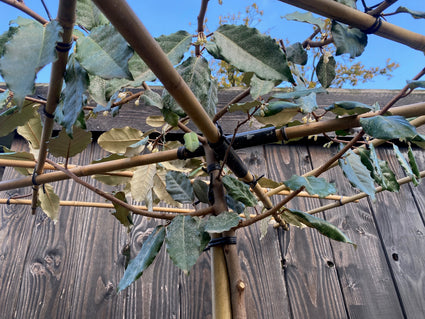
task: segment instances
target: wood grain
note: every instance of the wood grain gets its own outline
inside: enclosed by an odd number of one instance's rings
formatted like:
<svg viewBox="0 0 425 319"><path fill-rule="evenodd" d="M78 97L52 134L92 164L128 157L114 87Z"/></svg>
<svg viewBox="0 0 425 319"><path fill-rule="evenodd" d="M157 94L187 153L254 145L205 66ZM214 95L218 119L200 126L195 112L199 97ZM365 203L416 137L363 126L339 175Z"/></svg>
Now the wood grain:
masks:
<svg viewBox="0 0 425 319"><path fill-rule="evenodd" d="M317 231L310 229L300 230L292 227L286 233L280 230L282 253L285 266L285 275L292 314L293 318L315 318L319 316L325 318L347 318L344 301L335 267L328 266L334 259L329 240L321 235ZM289 145L268 145L266 149L266 159L269 177L277 181L287 180L294 174L303 174L311 168L310 156L306 148ZM305 211L312 207L311 199L295 199L287 207Z"/></svg>
<svg viewBox="0 0 425 319"><path fill-rule="evenodd" d="M371 209L367 200L363 200L358 203L350 204L325 212L325 218L344 232L352 241L358 245L356 250L350 245L334 241L331 242L334 257L333 264L338 274L350 318L401 318L403 315L397 292L391 277L391 271L387 263L386 256L382 248L380 237L377 231ZM356 192L344 176L340 168L336 167L322 175L327 181L336 183L339 194L352 194ZM327 150L319 147L309 147L312 158L328 158L337 150ZM313 161L314 166L318 167L317 161Z"/></svg>

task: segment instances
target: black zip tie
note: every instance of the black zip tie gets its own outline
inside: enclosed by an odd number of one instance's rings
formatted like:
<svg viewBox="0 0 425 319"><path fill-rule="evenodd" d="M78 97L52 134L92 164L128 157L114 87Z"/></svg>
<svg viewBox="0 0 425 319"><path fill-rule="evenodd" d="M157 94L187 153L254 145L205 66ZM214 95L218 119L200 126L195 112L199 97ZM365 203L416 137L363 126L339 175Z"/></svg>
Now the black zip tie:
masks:
<svg viewBox="0 0 425 319"><path fill-rule="evenodd" d="M285 127L282 127L281 130L282 135L282 139L285 141L288 141L288 137L286 133Z"/></svg>
<svg viewBox="0 0 425 319"><path fill-rule="evenodd" d="M11 196L7 199L6 204L7 205L9 206L11 204L10 201L12 196Z"/></svg>
<svg viewBox="0 0 425 319"><path fill-rule="evenodd" d="M343 196L341 196L341 197L338 201L340 206L343 206L344 205L342 201L343 200Z"/></svg>
<svg viewBox="0 0 425 319"><path fill-rule="evenodd" d="M378 16L372 26L365 30L361 30L366 34L372 34L376 32L381 27L382 23L382 19L379 17Z"/></svg>
<svg viewBox="0 0 425 319"><path fill-rule="evenodd" d="M44 115L49 118L52 119L56 116L55 115L47 112L46 109L46 104L44 104L43 111Z"/></svg>
<svg viewBox="0 0 425 319"><path fill-rule="evenodd" d="M211 239L204 251L208 251L211 247L227 245L236 245L237 237L235 236L230 236L226 237L222 237Z"/></svg>
<svg viewBox="0 0 425 319"><path fill-rule="evenodd" d="M220 170L221 168L221 166L217 163L211 163L213 164L209 164L207 167L207 172L209 175L212 171L216 170Z"/></svg>
<svg viewBox="0 0 425 319"><path fill-rule="evenodd" d="M32 175L32 179L31 179L33 186L39 186L40 184L37 183L35 179L36 179L37 175L35 168ZM32 188L35 189L34 187Z"/></svg>
<svg viewBox="0 0 425 319"><path fill-rule="evenodd" d="M72 42L68 43L61 42L57 42L56 46L56 50L60 52L68 52L71 48L73 43Z"/></svg>
<svg viewBox="0 0 425 319"><path fill-rule="evenodd" d="M250 186L252 189L255 188L255 187L259 180L265 176L265 174L264 174L260 176L256 179L254 179L250 182L245 183L249 185L250 185Z"/></svg>

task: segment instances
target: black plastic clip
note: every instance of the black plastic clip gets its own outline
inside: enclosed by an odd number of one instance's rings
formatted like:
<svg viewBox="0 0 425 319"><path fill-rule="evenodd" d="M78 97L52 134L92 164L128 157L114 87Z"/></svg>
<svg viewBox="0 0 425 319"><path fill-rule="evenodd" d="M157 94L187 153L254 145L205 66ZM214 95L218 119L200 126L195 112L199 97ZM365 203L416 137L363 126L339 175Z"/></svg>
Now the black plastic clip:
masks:
<svg viewBox="0 0 425 319"><path fill-rule="evenodd" d="M361 30L366 34L372 34L376 32L380 28L382 24L382 20L381 17L376 17L376 19L372 26L365 30Z"/></svg>
<svg viewBox="0 0 425 319"><path fill-rule="evenodd" d="M46 103L43 108L43 112L46 117L49 118L53 119L55 116L56 115L47 112L46 109Z"/></svg>
<svg viewBox="0 0 425 319"><path fill-rule="evenodd" d="M227 245L236 245L237 239L237 237L235 236L230 236L228 237L222 237L211 239L204 251L208 251L211 247Z"/></svg>
<svg viewBox="0 0 425 319"><path fill-rule="evenodd" d="M255 187L259 180L265 176L265 174L264 174L260 176L256 179L254 179L250 182L245 183L249 185L250 185L250 186L252 189L255 188Z"/></svg>
<svg viewBox="0 0 425 319"><path fill-rule="evenodd" d="M36 182L36 178L38 174L37 175L35 168L32 175L32 179L31 179L33 186L38 186L41 185Z"/></svg>
<svg viewBox="0 0 425 319"><path fill-rule="evenodd" d="M57 42L56 46L56 50L59 52L68 52L71 48L73 44L72 42L68 43L61 42Z"/></svg>

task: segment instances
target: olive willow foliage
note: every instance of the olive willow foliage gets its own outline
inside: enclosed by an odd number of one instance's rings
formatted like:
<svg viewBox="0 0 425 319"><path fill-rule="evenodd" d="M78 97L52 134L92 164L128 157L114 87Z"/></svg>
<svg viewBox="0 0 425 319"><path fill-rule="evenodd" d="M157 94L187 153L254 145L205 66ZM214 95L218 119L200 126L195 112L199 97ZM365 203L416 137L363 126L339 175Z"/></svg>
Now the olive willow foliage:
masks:
<svg viewBox="0 0 425 319"><path fill-rule="evenodd" d="M110 154L92 163L99 163L185 147L188 152L196 152L201 146L202 138L184 127L186 113L165 89L161 95L151 90L145 82L155 81L155 75L90 0L82 0L77 2L77 24L83 27L84 33L77 27L74 33L76 39L68 61L64 88L54 115L56 122L62 126L62 131L50 140L48 153L57 158L69 158L82 152L91 143L91 133L84 129L92 117L108 113L117 114L128 97L134 97L136 105L147 104L157 107L159 115L152 115L146 121L153 129L145 132L130 127L113 128L100 136L96 143ZM194 44L205 48L199 56L191 54L193 36L184 30L156 38L157 42L181 75L211 118L216 115L217 95L217 82L208 66L211 59L225 61L244 75L243 83L250 88L251 100L244 103L234 102L225 111L246 113L248 120L277 128L302 125L304 120L314 118L318 121L316 94L325 94L335 76L335 59L329 52L354 58L360 56L367 47L368 36L360 30L332 21L329 36L320 32L330 22L307 13L286 14L287 19L311 24L313 32L324 40L331 35L334 40L321 46L334 45L333 51L325 50L315 66L318 82L313 84L302 77L300 66L308 63L307 47L300 42L285 46L254 28L244 25L222 25L207 39L202 33ZM0 158L33 162L37 159L42 131L42 120L39 114L40 103L24 99L33 92L36 74L41 68L55 60L55 46L61 39L62 28L56 20L43 25L31 20L18 17L0 39L0 72L8 88L0 97L0 136L5 136L17 127L19 132L29 143L30 152L15 152L4 147ZM137 257L131 261L118 287L120 291L136 280L151 263L164 242L171 260L187 274L209 242L211 233L219 233L238 227L250 218L249 207L256 207L261 212L262 206L246 184L234 177L224 168L222 177L228 209L215 216L178 215L166 224L156 227L146 241ZM205 161L199 157L190 159L150 164L123 171L118 168L113 174L97 174L94 178L116 188L113 194L120 202L131 198L145 204L148 209L161 202L178 207L190 203L195 204L212 202L210 186L203 181ZM357 151L349 150L339 158L339 163L346 177L354 187L374 198L376 185L390 191L399 191L398 180L386 162L378 158L372 143L369 148L359 147ZM386 114L362 118L360 123L369 140L376 138L388 140L398 139L409 144L407 158L394 143L395 155L416 186L420 181L420 175L410 144L425 145L425 139L404 117ZM281 221L300 227L310 227L335 240L353 244L339 229L324 220L297 210L289 210L283 207L275 214ZM305 189L309 194L324 197L337 192L337 186L315 176L294 176L285 181L275 181L265 178L258 180L263 187L285 186L287 190ZM380 105L367 105L354 101L336 101L324 110L338 118L380 111ZM58 219L60 200L50 185L46 184L39 196L40 208L53 219ZM114 203L116 210L115 217L126 227L132 227L132 211ZM167 140L166 133L176 126L185 129L184 144ZM411 14L416 18L423 18L424 14L401 7L396 11ZM408 88L424 87L424 81L411 81ZM84 112L88 100L95 101L96 107ZM22 175L31 175L32 169L16 168ZM282 84L289 88L283 91L272 90ZM355 1L340 1L347 5L355 7ZM331 142L338 141L338 135L345 132L337 131ZM140 94L130 93L128 88L139 90ZM152 133L159 133L159 139Z"/></svg>

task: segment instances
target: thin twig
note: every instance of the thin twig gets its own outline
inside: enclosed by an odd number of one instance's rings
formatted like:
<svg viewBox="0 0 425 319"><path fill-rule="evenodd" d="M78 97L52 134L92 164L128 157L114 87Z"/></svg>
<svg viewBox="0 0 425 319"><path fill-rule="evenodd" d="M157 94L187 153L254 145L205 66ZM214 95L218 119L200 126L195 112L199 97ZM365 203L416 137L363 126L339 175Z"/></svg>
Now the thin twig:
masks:
<svg viewBox="0 0 425 319"><path fill-rule="evenodd" d="M208 5L209 0L202 0L201 6L199 14L197 18L198 28L197 27L198 36L197 34L198 40L196 45L195 43L195 54L198 58L201 54L200 45L199 41L204 39L205 38L206 38L204 34L204 20Z"/></svg>
<svg viewBox="0 0 425 319"><path fill-rule="evenodd" d="M222 116L228 112L228 107L233 104L237 103L250 94L250 88L249 88L245 90L232 99L229 103L218 112L216 114L213 119L213 122L216 123Z"/></svg>
<svg viewBox="0 0 425 319"><path fill-rule="evenodd" d="M0 1L16 8L25 13L36 20L42 24L45 24L49 22L49 21L44 18L32 10L22 2L13 0L0 0Z"/></svg>
<svg viewBox="0 0 425 319"><path fill-rule="evenodd" d="M52 20L52 18L47 6L46 5L44 0L41 0L43 6L47 14L50 21Z"/></svg>

